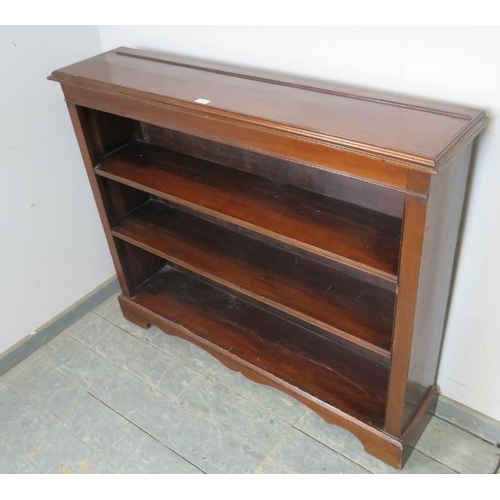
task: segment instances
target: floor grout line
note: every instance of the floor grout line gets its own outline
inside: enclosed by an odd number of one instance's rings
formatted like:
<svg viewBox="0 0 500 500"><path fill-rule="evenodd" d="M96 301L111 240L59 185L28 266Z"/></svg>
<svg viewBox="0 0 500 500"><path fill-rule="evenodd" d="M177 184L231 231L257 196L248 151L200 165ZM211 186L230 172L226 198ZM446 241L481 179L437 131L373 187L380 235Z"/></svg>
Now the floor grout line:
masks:
<svg viewBox="0 0 500 500"><path fill-rule="evenodd" d="M264 467L265 469L265 463L267 458L272 455L275 450L288 439L293 429L293 426L290 426L290 430L289 428L286 433L282 436L276 444L265 456L263 460L260 465Z"/></svg>
<svg viewBox="0 0 500 500"><path fill-rule="evenodd" d="M35 409L37 413L41 412L42 416L46 417L55 426L72 437L81 444L88 449L105 462L106 462L113 467L116 467L118 472L120 472L119 467L112 463L98 451L93 448L79 438L63 425L61 421L59 421L46 411L44 407L42 406L28 394L27 397L29 404ZM32 462L30 458L26 457L26 460L42 474L46 473L39 468L36 464ZM24 455L15 445L8 441L6 441L17 453L24 457ZM11 385L11 390L15 391L21 397L26 397L15 387ZM3 438L4 442L5 438Z"/></svg>
<svg viewBox="0 0 500 500"><path fill-rule="evenodd" d="M171 395L159 390L142 379L135 374L106 358L84 344L68 332L60 332L64 333L73 340L92 353L97 356L107 364L120 371L132 377L139 382L145 385L151 390L160 394L168 399L172 403L180 405L183 409L210 424L215 425L219 425L219 422L209 419L204 415L193 410L181 403L178 399ZM249 446L252 450L261 455L264 456L262 452L255 448L252 443L244 440L235 432L228 428L228 433L235 439L242 444ZM57 367L52 367L46 360L40 359L45 362L45 364L68 380L75 383L73 379L57 369ZM78 382L76 382L77 385L91 396L98 398L89 390L93 388L90 384L86 385L82 385ZM273 417L282 419L286 424L291 425L290 423L278 416L267 410Z"/></svg>
<svg viewBox="0 0 500 500"><path fill-rule="evenodd" d="M13 449L18 456L22 459L26 460L38 473L43 474L45 473L35 464L27 457L25 457L23 453L15 446L10 442L5 440L5 438L0 437L0 442L2 441ZM0 476L2 474L1 470L0 472Z"/></svg>
<svg viewBox="0 0 500 500"><path fill-rule="evenodd" d="M459 425L458 425L454 422L435 414L433 416L438 419L462 431L463 431L477 439L478 439L487 444L494 446L500 447L500 443L495 443L487 440L483 438L483 437L473 433L470 429L467 429Z"/></svg>
<svg viewBox="0 0 500 500"><path fill-rule="evenodd" d="M71 436L106 462L117 469L118 473L123 473L119 465L112 462L100 453L101 452L82 440L79 436L75 434L63 424L63 420L57 419L41 405L28 394L27 396L31 405L38 411L41 411L44 416L48 418L55 425ZM119 416L131 424L145 434L184 460L204 474L207 474L203 470L162 442L112 407L88 390L76 383L74 384L84 393L88 395ZM46 366L50 369L53 370L71 382L73 381L49 365ZM10 443L9 444L19 455L24 456L15 446ZM27 461L42 473L44 473L30 460L26 458ZM11 388L21 396L23 395L14 387Z"/></svg>
<svg viewBox="0 0 500 500"><path fill-rule="evenodd" d="M136 428L163 446L171 451L183 460L187 462L195 468L204 474L207 472L205 471L180 454L144 429L121 413L101 399L94 394L88 393L90 396L117 415L125 420L131 424Z"/></svg>
<svg viewBox="0 0 500 500"><path fill-rule="evenodd" d="M187 363L182 359L159 347L145 339L139 337L133 333L116 324L105 317L91 311L99 317L136 339L153 348L172 359L181 363L186 367L225 388L231 392L254 404L277 418L286 422L292 426L308 411L306 406L300 415L292 422L285 419L272 410L264 406L260 405L258 401L251 399L244 394L240 393L216 378L198 369ZM137 379L145 383L157 391L172 400L178 401L178 398L172 399L172 396L162 391L158 386L161 382L170 369L167 369L163 375L161 380L155 385L151 385L148 381L137 376L137 374L124 368L101 355L99 353L83 343L77 338L73 336L71 332L66 332L70 337L103 359L133 376ZM222 368L228 370L230 369L219 362ZM244 377L249 381L254 383L250 378ZM163 335L170 335L166 333L160 330ZM183 341L188 342L179 337L175 337ZM211 357L218 362L217 358ZM199 348L204 353L203 349ZM272 388L272 386L266 386Z"/></svg>
<svg viewBox="0 0 500 500"><path fill-rule="evenodd" d="M294 429L307 437L341 456L350 462L360 467L368 472L368 473L372 474L374 473L359 463L348 457L339 451L327 445L308 433L294 426L293 427Z"/></svg>
<svg viewBox="0 0 500 500"><path fill-rule="evenodd" d="M496 468L495 469L493 473L494 474L495 474L499 473L500 467L500 459L499 461Z"/></svg>

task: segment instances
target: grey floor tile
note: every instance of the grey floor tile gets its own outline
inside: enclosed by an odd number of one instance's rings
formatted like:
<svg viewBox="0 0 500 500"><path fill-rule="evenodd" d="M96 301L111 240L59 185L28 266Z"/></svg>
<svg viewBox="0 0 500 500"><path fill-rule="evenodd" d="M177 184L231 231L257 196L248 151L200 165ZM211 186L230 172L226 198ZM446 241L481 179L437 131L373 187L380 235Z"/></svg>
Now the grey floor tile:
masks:
<svg viewBox="0 0 500 500"><path fill-rule="evenodd" d="M3 403L0 418L0 435L2 439L39 470L45 473L111 473L117 471L113 466L51 420L28 401L28 398L12 387L5 387L0 390L0 398Z"/></svg>
<svg viewBox="0 0 500 500"><path fill-rule="evenodd" d="M226 385L246 398L251 400L270 411L274 413L281 418L293 424L303 415L307 408L301 403L292 397L275 388L250 381L240 373L232 372L230 375L230 382L226 381Z"/></svg>
<svg viewBox="0 0 500 500"><path fill-rule="evenodd" d="M41 360L38 360L16 377L11 380L10 385L29 398L34 404L38 406L51 417L56 420L61 420L78 402L84 394L80 387L57 372Z"/></svg>
<svg viewBox="0 0 500 500"><path fill-rule="evenodd" d="M28 368L33 364L36 363L39 358L39 349L13 367L5 373L0 376L0 386L12 380L14 380L24 372Z"/></svg>
<svg viewBox="0 0 500 500"><path fill-rule="evenodd" d="M467 407L442 395L438 397L436 408L436 416L488 442L493 443L500 443L500 422Z"/></svg>
<svg viewBox="0 0 500 500"><path fill-rule="evenodd" d="M258 465L263 459L263 455L221 427L192 412L181 404L170 399L127 372L107 361L64 333L65 341L45 359L59 372L78 383L106 404L204 471L227 472L244 472Z"/></svg>
<svg viewBox="0 0 500 500"><path fill-rule="evenodd" d="M44 357L42 356L46 351L50 352L58 349L60 345L64 343L65 335L66 330L65 330L59 334L38 350L39 357ZM80 324L88 318L92 318L91 313L89 313L82 318L77 322Z"/></svg>
<svg viewBox="0 0 500 500"><path fill-rule="evenodd" d="M201 471L164 445L147 434L93 397L87 394L73 410L64 423L65 427L91 448L96 451L123 473L201 473Z"/></svg>
<svg viewBox="0 0 500 500"><path fill-rule="evenodd" d="M7 443L0 439L0 474L36 474L40 472L38 470Z"/></svg>
<svg viewBox="0 0 500 500"><path fill-rule="evenodd" d="M145 429L161 442L166 443L173 450L207 473L248 473L263 461L264 455L257 452L252 448L225 431L222 427L209 423L198 417L184 413L178 408L174 408L163 421L154 421L150 418L145 419L137 415L131 414L129 418L136 421L139 426Z"/></svg>
<svg viewBox="0 0 500 500"><path fill-rule="evenodd" d="M145 431L205 472L237 472L241 473L250 471L261 462L264 456L248 444L243 442L221 425L209 421L194 413L179 403L169 399L159 392L150 392L146 395L142 390L138 395L141 399L140 405L135 402L136 397L132 396L134 389L130 386L122 398L113 391L112 406Z"/></svg>
<svg viewBox="0 0 500 500"><path fill-rule="evenodd" d="M420 452L416 449L410 456L404 468L400 471L379 460L365 452L362 444L353 434L338 426L327 423L311 410L308 410L295 425L300 430L368 470L374 473L384 473L395 474L399 473L408 474L453 474L454 471Z"/></svg>
<svg viewBox="0 0 500 500"><path fill-rule="evenodd" d="M290 428L290 424L256 404L215 381L184 365L173 373L167 372L158 389L174 396L186 407L234 434L260 452L266 454L273 449Z"/></svg>
<svg viewBox="0 0 500 500"><path fill-rule="evenodd" d="M368 473L368 471L327 447L296 429L292 429L287 436L265 459L262 465L272 473L296 473L319 474L363 474Z"/></svg>
<svg viewBox="0 0 500 500"><path fill-rule="evenodd" d="M40 442L30 451L31 459L39 469L46 473L81 474L111 474L119 472L117 468L96 454L88 447L84 445L68 433L64 433L60 432L51 434L49 442Z"/></svg>
<svg viewBox="0 0 500 500"><path fill-rule="evenodd" d="M82 388L87 389L104 376L103 372L109 373L114 370L113 365L109 365L98 355L71 337L67 333L63 332L58 337L57 348L46 350L41 358L46 363L70 380L77 384Z"/></svg>
<svg viewBox="0 0 500 500"><path fill-rule="evenodd" d="M15 434L23 427L29 424L30 420L34 418L37 412L30 399L27 394L18 392L9 382L0 387L0 400L2 403L0 406L0 437L9 442L11 438L16 438Z"/></svg>
<svg viewBox="0 0 500 500"><path fill-rule="evenodd" d="M262 465L258 465L253 471L250 471L254 474L271 474L271 472Z"/></svg>
<svg viewBox="0 0 500 500"><path fill-rule="evenodd" d="M500 456L499 448L459 428L436 417L433 417L416 446L417 449L454 470L461 473L493 473L496 469Z"/></svg>
<svg viewBox="0 0 500 500"><path fill-rule="evenodd" d="M78 322L67 330L67 333L87 347L109 361L121 367L154 386L160 381L165 373L176 360L167 354L153 347L149 344L128 333L96 314L92 314L83 321Z"/></svg>

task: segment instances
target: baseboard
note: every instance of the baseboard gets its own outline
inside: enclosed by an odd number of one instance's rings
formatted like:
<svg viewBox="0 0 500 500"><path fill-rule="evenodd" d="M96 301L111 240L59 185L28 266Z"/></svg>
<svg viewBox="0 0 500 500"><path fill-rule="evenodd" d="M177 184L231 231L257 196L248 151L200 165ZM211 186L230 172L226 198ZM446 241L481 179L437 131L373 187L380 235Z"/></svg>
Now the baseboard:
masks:
<svg viewBox="0 0 500 500"><path fill-rule="evenodd" d="M6 351L0 354L0 376L5 373L56 336L65 329L89 312L95 307L115 293L119 288L118 282L116 276L114 276L89 293L77 302L37 329L35 334L29 335L24 338Z"/></svg>
<svg viewBox="0 0 500 500"><path fill-rule="evenodd" d="M500 444L500 422L440 394L436 406L435 415L470 433L496 445Z"/></svg>

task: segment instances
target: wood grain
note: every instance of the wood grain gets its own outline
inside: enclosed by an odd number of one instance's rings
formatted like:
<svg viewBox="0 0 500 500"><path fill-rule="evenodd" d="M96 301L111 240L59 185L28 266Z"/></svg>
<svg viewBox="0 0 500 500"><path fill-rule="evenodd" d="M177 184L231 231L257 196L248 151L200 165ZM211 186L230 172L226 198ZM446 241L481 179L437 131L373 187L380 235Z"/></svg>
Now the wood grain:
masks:
<svg viewBox="0 0 500 500"><path fill-rule="evenodd" d="M276 132L315 140L388 159L398 159L430 168L435 168L435 161L458 136L466 135L469 128L474 126L476 121L485 122L484 113L470 109L465 113L444 112L433 107L431 102L426 106L406 104L401 96L383 100L358 97L355 92L349 94L312 87L292 85L277 81L249 78L245 74L236 72L222 74L205 67L171 63L167 60L156 59L149 54L138 55L124 50L114 50L52 73L52 78L65 83L120 92L124 88L135 97L162 103L175 103L193 111L272 130ZM198 97L210 100L210 105L195 104Z"/></svg>
<svg viewBox="0 0 500 500"><path fill-rule="evenodd" d="M417 305L417 298L421 257L425 231L425 225L427 206L424 200L416 198L408 198L406 202L402 244L398 294L396 306L388 400L386 423L386 429L392 436L402 436L404 428L406 390L415 312Z"/></svg>
<svg viewBox="0 0 500 500"><path fill-rule="evenodd" d="M261 176L274 182L296 186L320 194L402 219L404 204L404 195L401 191L384 188L375 184L355 179L345 175L341 175L329 169L320 168L316 165L299 163L227 145L220 142L205 139L173 130L141 122L143 141L167 149L253 174Z"/></svg>
<svg viewBox="0 0 500 500"><path fill-rule="evenodd" d="M101 156L102 152L102 144L101 140L93 140L94 135L91 125L88 121L86 116L81 109L68 102L68 110L80 150L87 175L97 207L101 222L103 226L106 238L121 289L127 294L131 293L126 274L119 257L115 242L111 234L111 229L106 210L106 206L101 196L99 184L94 171L93 157L96 155Z"/></svg>
<svg viewBox="0 0 500 500"><path fill-rule="evenodd" d="M253 151L287 161L297 162L317 168L396 189L406 192L406 169L400 164L392 161L379 159L369 155L358 155L340 148L335 148L321 143L287 135L277 137L272 131L201 115L173 105L160 105L147 101L141 101L122 93L106 92L62 84L66 101L76 105L134 119L141 122L171 129L247 150Z"/></svg>
<svg viewBox="0 0 500 500"><path fill-rule="evenodd" d="M471 143L487 125L485 112L463 106L273 73L170 55L120 48L53 72L50 78L61 83L123 293L119 298L125 317L144 327L151 323L200 345L230 367L256 381L277 387L303 402L328 421L354 432L369 453L401 468L433 412L437 390L435 384L464 191L469 167ZM195 102L199 98L211 99L206 105Z"/></svg>
<svg viewBox="0 0 500 500"><path fill-rule="evenodd" d="M395 282L398 264L401 226L399 219L354 205L318 195L287 185L275 183L260 177L141 143L134 143L104 158L96 170L97 174L151 193L201 212L205 212L281 240Z"/></svg>
<svg viewBox="0 0 500 500"><path fill-rule="evenodd" d="M380 354L388 358L391 343L395 294L316 263L243 236L172 208L160 202L152 201L142 205L121 220L113 230L115 236L141 247L237 292L268 304L275 308Z"/></svg>
<svg viewBox="0 0 500 500"><path fill-rule="evenodd" d="M421 256L419 285L412 338L412 342L408 373L408 382L405 401L405 424L406 426L413 413L420 405L430 387L436 384L439 360L450 293L450 287L456 256L457 239L459 231L471 153L471 147L467 147L438 177L432 177L425 229L425 238Z"/></svg>
<svg viewBox="0 0 500 500"><path fill-rule="evenodd" d="M300 389L306 390L326 403L337 407L365 421L377 426L383 425L387 382L387 367L371 362L337 343L328 342L315 334L239 299L235 296L207 284L167 266L143 285L134 297L134 301L164 316L170 321L182 325L197 335L253 365L262 372L267 372ZM364 369L359 369L361 363Z"/></svg>

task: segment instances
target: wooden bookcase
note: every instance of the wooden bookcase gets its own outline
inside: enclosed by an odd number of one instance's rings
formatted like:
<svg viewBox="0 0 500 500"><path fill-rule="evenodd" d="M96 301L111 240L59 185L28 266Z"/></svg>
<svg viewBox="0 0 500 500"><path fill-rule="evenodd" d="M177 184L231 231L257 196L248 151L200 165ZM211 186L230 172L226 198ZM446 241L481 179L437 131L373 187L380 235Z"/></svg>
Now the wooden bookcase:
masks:
<svg viewBox="0 0 500 500"><path fill-rule="evenodd" d="M259 382L275 386L301 400L328 421L352 431L363 443L367 451L397 467L401 467L432 414L437 394L436 375L473 140L486 127L486 115L479 110L229 66L176 56L120 48L53 72L50 78L61 83L122 289L120 302L124 317L146 328L150 323L200 345L230 367Z"/></svg>

